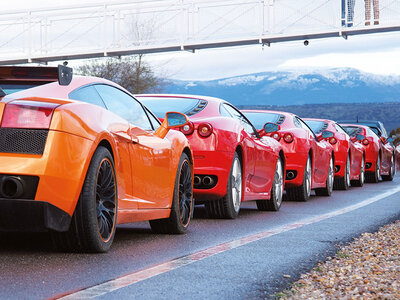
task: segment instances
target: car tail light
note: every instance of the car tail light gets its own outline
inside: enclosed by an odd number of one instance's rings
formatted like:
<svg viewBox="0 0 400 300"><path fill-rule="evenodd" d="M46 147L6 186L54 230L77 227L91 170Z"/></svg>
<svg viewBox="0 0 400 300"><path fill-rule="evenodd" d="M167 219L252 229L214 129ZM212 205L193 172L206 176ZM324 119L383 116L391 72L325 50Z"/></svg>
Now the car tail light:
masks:
<svg viewBox="0 0 400 300"><path fill-rule="evenodd" d="M362 142L363 145L368 145L369 144L369 140L368 139L364 139Z"/></svg>
<svg viewBox="0 0 400 300"><path fill-rule="evenodd" d="M290 133L286 133L285 135L284 133L283 140L287 143L292 143L294 139L293 135Z"/></svg>
<svg viewBox="0 0 400 300"><path fill-rule="evenodd" d="M189 123L180 128L180 131L186 135L191 135L194 131L194 125L193 123L189 121Z"/></svg>
<svg viewBox="0 0 400 300"><path fill-rule="evenodd" d="M337 143L337 139L333 137L332 137L330 138L329 139L329 143L333 145Z"/></svg>
<svg viewBox="0 0 400 300"><path fill-rule="evenodd" d="M281 138L281 137L279 133L275 132L276 133L271 134L271 137L277 140L278 142Z"/></svg>
<svg viewBox="0 0 400 300"><path fill-rule="evenodd" d="M211 124L207 123L200 123L202 124L198 125L198 134L202 137L207 137L211 135L213 131L213 128Z"/></svg>
<svg viewBox="0 0 400 300"><path fill-rule="evenodd" d="M4 111L2 120L1 127L6 128L19 128L42 129L48 129L50 126L50 124L54 110L60 104L42 102L28 101L14 101L7 104Z"/></svg>

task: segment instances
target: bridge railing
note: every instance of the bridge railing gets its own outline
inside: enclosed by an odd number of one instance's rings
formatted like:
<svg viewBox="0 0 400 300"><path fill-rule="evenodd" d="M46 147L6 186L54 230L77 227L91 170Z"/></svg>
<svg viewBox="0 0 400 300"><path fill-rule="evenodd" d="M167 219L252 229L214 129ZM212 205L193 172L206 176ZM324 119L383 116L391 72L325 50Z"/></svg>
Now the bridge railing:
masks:
<svg viewBox="0 0 400 300"><path fill-rule="evenodd" d="M353 27L342 26L342 9L341 0L171 0L148 1L150 0L113 2L109 4L96 4L48 8L25 11L12 11L0 12L0 64L91 57L177 50L191 50L210 47L288 41L296 39L326 37L350 33L364 33L378 31L400 30L400 0L380 0L380 25L365 26L365 17L364 1L355 1ZM345 9L345 20L350 10Z"/></svg>

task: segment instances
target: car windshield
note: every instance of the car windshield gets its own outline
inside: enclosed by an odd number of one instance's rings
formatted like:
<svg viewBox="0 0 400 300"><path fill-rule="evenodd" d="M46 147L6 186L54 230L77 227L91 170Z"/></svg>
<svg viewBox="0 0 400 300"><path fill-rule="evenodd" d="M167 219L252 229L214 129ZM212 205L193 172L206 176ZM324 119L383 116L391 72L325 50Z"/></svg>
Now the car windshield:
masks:
<svg viewBox="0 0 400 300"><path fill-rule="evenodd" d="M342 126L350 137L354 137L361 133L362 132L362 128L353 126Z"/></svg>
<svg viewBox="0 0 400 300"><path fill-rule="evenodd" d="M308 120L304 120L306 124L310 127L315 134L319 134L320 133L327 127L327 123L322 121Z"/></svg>
<svg viewBox="0 0 400 300"><path fill-rule="evenodd" d="M1 89L3 90L6 95L8 95L17 92L37 86L38 85L32 84L0 84Z"/></svg>
<svg viewBox="0 0 400 300"><path fill-rule="evenodd" d="M278 113L274 113L254 112L243 112L244 114L250 121L254 126L258 130L263 128L265 124L269 122L274 123L278 123L282 115Z"/></svg>
<svg viewBox="0 0 400 300"><path fill-rule="evenodd" d="M171 111L183 113L191 116L199 112L206 106L207 102L204 100L189 98L167 97L140 97L135 97L140 101L147 107L159 118L165 118L165 113Z"/></svg>

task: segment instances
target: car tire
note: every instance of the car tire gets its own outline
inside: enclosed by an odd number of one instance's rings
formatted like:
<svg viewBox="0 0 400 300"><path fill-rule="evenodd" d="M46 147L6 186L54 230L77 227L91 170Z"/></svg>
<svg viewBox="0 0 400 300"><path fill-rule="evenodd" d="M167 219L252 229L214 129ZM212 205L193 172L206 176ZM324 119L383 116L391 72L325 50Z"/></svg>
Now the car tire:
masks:
<svg viewBox="0 0 400 300"><path fill-rule="evenodd" d="M361 187L364 185L365 179L365 160L363 156L361 167L360 170L359 179L357 180L352 180L351 183L352 186Z"/></svg>
<svg viewBox="0 0 400 300"><path fill-rule="evenodd" d="M227 187L227 191L226 196L222 198L214 201L206 202L205 207L207 212L210 217L214 218L235 219L238 215L240 208L241 200L243 192L242 177L242 171L241 162L238 154L235 153L232 163L228 179Z"/></svg>
<svg viewBox="0 0 400 300"><path fill-rule="evenodd" d="M193 181L192 166L189 158L186 153L182 153L179 163L176 175L173 198L171 208L170 218L153 220L149 221L152 231L156 233L171 234L183 234L187 229L191 220L193 209Z"/></svg>
<svg viewBox="0 0 400 300"><path fill-rule="evenodd" d="M393 181L395 174L396 170L395 159L395 155L393 154L391 158L391 162L390 171L389 175L382 175L382 180L385 181Z"/></svg>
<svg viewBox="0 0 400 300"><path fill-rule="evenodd" d="M378 183L380 179L380 167L381 163L380 156L379 154L376 161L376 165L375 170L374 172L370 172L366 173L366 181L369 183Z"/></svg>
<svg viewBox="0 0 400 300"><path fill-rule="evenodd" d="M304 202L309 200L311 194L312 168L312 163L311 158L312 157L308 156L305 169L304 172L303 179L303 183L300 187L290 188L286 189L286 199L292 201L302 201Z"/></svg>
<svg viewBox="0 0 400 300"><path fill-rule="evenodd" d="M331 157L329 165L328 175L327 176L326 183L326 187L322 188L315 189L315 192L317 196L331 196L333 188L334 176L334 166L333 157Z"/></svg>
<svg viewBox="0 0 400 300"><path fill-rule="evenodd" d="M83 252L105 252L109 250L113 241L116 229L118 200L117 185L117 180L113 158L109 150L104 147L100 146L96 150L91 160L81 192L75 211L72 218L69 230L66 232L58 232L52 231L51 234L54 245L60 250L64 251Z"/></svg>
<svg viewBox="0 0 400 300"><path fill-rule="evenodd" d="M350 181L350 160L351 162L350 156L348 156L346 161L345 168L345 172L344 177L336 178L334 180L334 184L333 188L336 190L348 190L350 186L351 182Z"/></svg>
<svg viewBox="0 0 400 300"><path fill-rule="evenodd" d="M282 159L279 157L277 161L276 169L275 171L274 178L271 189L270 198L269 200L257 200L256 202L257 208L261 211L278 211L280 208L282 203L283 191L283 174L284 170L282 162Z"/></svg>

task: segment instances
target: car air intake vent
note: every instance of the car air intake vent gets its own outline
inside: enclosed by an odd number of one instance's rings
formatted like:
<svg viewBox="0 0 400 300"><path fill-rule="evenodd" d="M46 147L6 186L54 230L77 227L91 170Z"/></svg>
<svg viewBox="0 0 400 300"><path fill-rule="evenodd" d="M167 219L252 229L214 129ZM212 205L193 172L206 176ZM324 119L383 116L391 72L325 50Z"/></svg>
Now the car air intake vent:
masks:
<svg viewBox="0 0 400 300"><path fill-rule="evenodd" d="M284 115L280 115L278 121L276 123L277 125L281 125L284 121L285 120L285 116Z"/></svg>
<svg viewBox="0 0 400 300"><path fill-rule="evenodd" d="M324 131L328 128L328 123L324 123L324 124L321 129L317 132L314 133L317 134L318 134Z"/></svg>
<svg viewBox="0 0 400 300"><path fill-rule="evenodd" d="M200 100L196 106L189 111L185 113L186 115L191 116L199 112L205 108L207 104L207 101L203 100Z"/></svg>
<svg viewBox="0 0 400 300"><path fill-rule="evenodd" d="M8 128L0 128L0 153L11 153L34 154L43 154L44 149L48 134L48 130L36 129L30 129Z"/></svg>

